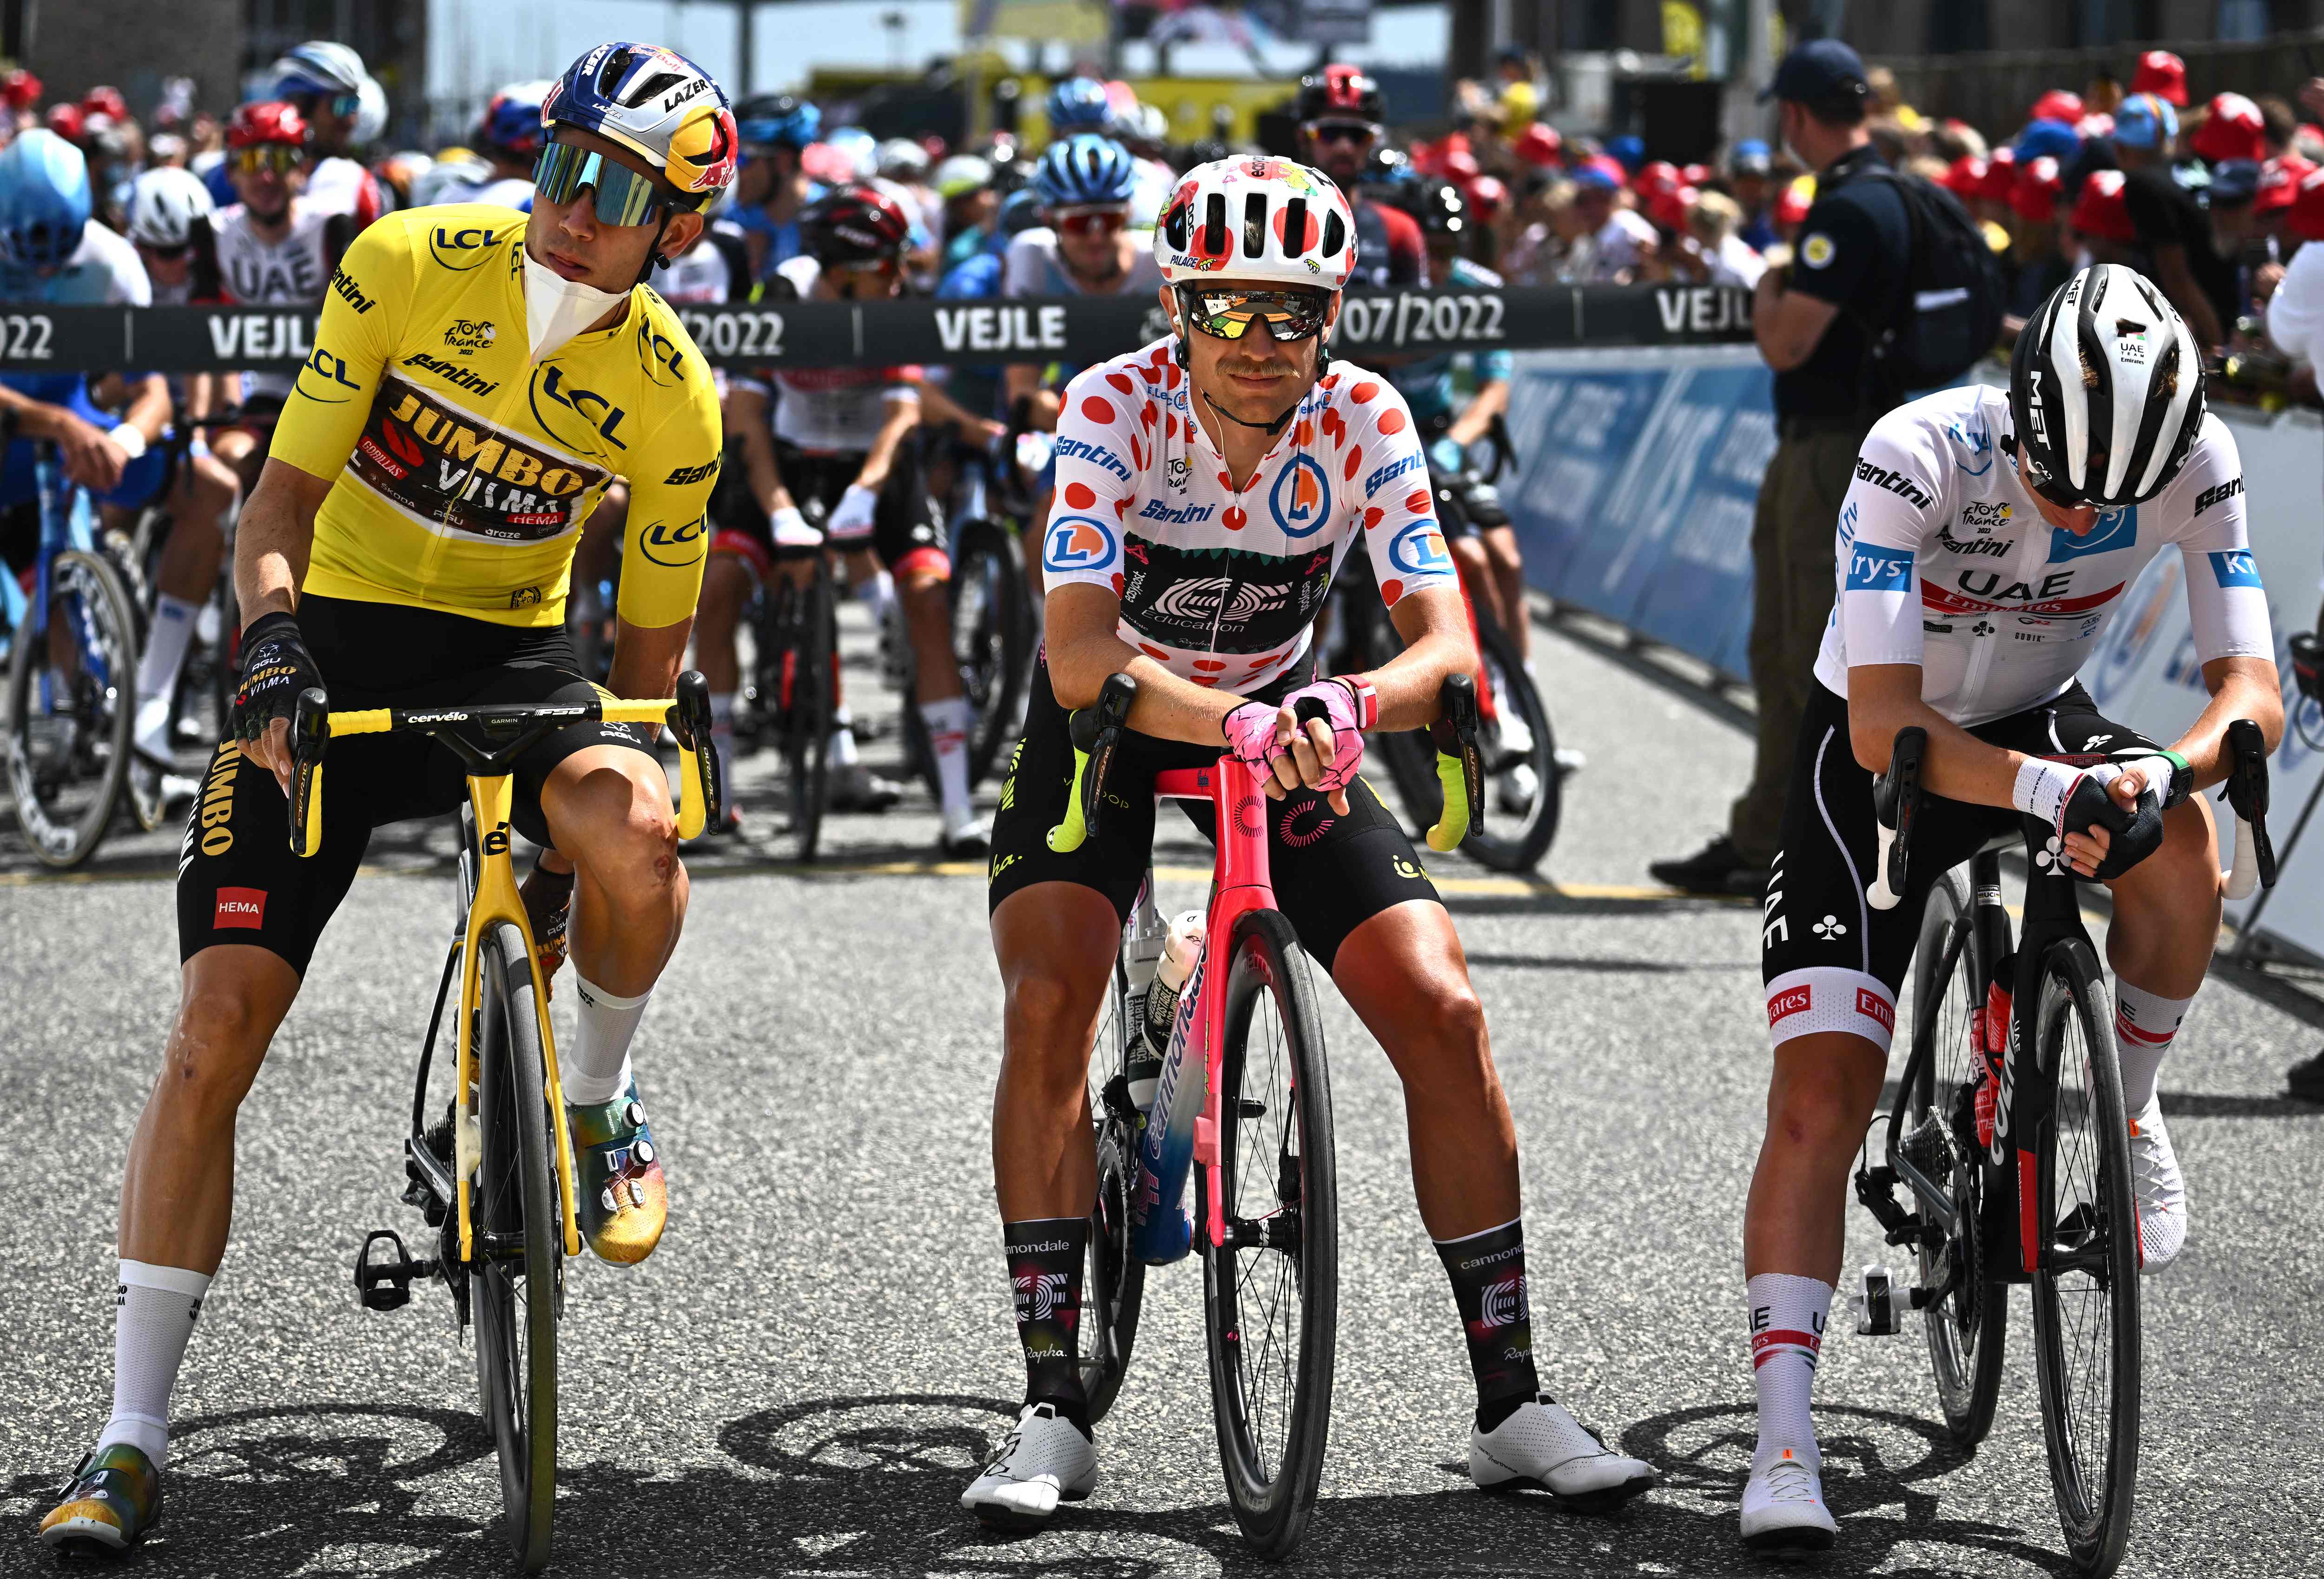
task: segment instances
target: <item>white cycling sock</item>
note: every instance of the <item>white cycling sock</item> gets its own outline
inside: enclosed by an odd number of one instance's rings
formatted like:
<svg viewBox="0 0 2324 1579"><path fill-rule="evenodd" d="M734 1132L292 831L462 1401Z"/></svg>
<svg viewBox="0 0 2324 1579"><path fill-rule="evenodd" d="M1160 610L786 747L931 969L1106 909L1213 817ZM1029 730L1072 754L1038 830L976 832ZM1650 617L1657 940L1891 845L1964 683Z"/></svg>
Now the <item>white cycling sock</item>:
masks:
<svg viewBox="0 0 2324 1579"><path fill-rule="evenodd" d="M166 751L169 705L193 635L199 605L163 593L157 599L152 622L136 678L138 713L136 721L137 745L149 750Z"/></svg>
<svg viewBox="0 0 2324 1579"><path fill-rule="evenodd" d="M853 731L851 713L844 707L835 711L833 731L828 750L829 765L835 768L852 768L858 761L857 746Z"/></svg>
<svg viewBox="0 0 2324 1579"><path fill-rule="evenodd" d="M1748 1279L1747 1290L1757 1419L1757 1445L1754 1461L1787 1452L1813 1464L1821 1463L1810 1409L1812 1382L1834 1287L1819 1280L1790 1274L1761 1273Z"/></svg>
<svg viewBox="0 0 2324 1579"><path fill-rule="evenodd" d="M920 715L927 727L938 771L942 805L946 813L968 805L971 801L964 739L973 719L970 705L964 696L918 703Z"/></svg>
<svg viewBox="0 0 2324 1579"><path fill-rule="evenodd" d="M560 1052L560 1078L565 1101L573 1106L599 1106L612 1101L624 1089L631 1077L629 1050L652 988L630 998L613 995L577 974L576 984L579 1012L576 1033Z"/></svg>
<svg viewBox="0 0 2324 1579"><path fill-rule="evenodd" d="M711 738L716 753L717 769L720 783L728 786L728 798L732 796L732 762L733 741L733 717L738 693L713 693L709 698L712 724Z"/></svg>
<svg viewBox="0 0 2324 1579"><path fill-rule="evenodd" d="M2116 976L2116 1033L2126 1111L2135 1115L2146 1106L2154 1093L2160 1066L2193 998L2167 998L2139 987Z"/></svg>
<svg viewBox="0 0 2324 1579"><path fill-rule="evenodd" d="M894 584L891 574L884 568L852 589L872 616L875 627L883 629L894 603Z"/></svg>
<svg viewBox="0 0 2324 1579"><path fill-rule="evenodd" d="M166 1463L168 1400L212 1276L185 1269L121 1260L116 1291L115 1371L113 1411L99 1438L98 1448L124 1441L143 1452L158 1470Z"/></svg>

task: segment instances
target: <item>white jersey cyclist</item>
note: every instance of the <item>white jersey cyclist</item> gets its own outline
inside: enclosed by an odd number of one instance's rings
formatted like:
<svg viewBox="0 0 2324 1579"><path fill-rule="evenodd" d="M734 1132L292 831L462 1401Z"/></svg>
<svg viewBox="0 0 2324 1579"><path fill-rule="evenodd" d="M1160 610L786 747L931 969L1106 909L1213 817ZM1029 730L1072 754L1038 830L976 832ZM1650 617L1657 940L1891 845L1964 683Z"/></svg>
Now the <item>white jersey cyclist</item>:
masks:
<svg viewBox="0 0 2324 1579"><path fill-rule="evenodd" d="M1923 700L1948 720L1966 727L2001 718L2058 697L2074 681L2144 566L2167 546L2179 548L2198 659L2273 656L2265 595L2247 540L2243 473L2233 436L2217 415L2205 414L2181 471L2153 500L2106 511L2084 537L2043 523L2021 477L2006 390L1973 386L1941 391L1895 409L1872 427L1838 523L1837 600L1815 667L1818 681L1844 698L1851 665L1914 664L1923 666Z"/></svg>
<svg viewBox="0 0 2324 1579"><path fill-rule="evenodd" d="M244 205L236 204L221 211L215 223L217 252L221 285L227 298L237 305L313 306L322 301L335 266L326 237L337 212L303 197L291 199L289 227L281 239L270 241L256 234ZM295 372L243 373L243 398L263 397L287 401L295 378Z"/></svg>
<svg viewBox="0 0 2324 1579"><path fill-rule="evenodd" d="M1006 297L1056 297L1090 294L1129 295L1150 300L1164 281L1148 247L1140 246L1119 280L1102 291L1093 292L1074 276L1059 255L1058 237L1055 229L1045 225L1027 228L1010 240L1004 257L1001 294Z"/></svg>
<svg viewBox="0 0 2324 1579"><path fill-rule="evenodd" d="M1435 519L1424 454L1404 398L1381 376L1340 362L1306 394L1245 488L1236 489L1209 433L1189 415L1187 381L1167 339L1086 370L1068 386L1057 428L1056 497L1043 542L1047 582L1105 584L1120 595L1120 637L1182 678L1248 695L1282 675L1307 652L1313 624L1340 562L1360 537L1387 604L1424 588L1458 584Z"/></svg>
<svg viewBox="0 0 2324 1579"><path fill-rule="evenodd" d="M869 451L886 420L890 404L918 404L919 397L910 380L918 376L917 367L838 366L819 368L779 368L734 381L743 386L776 393L772 427L777 440L813 454L862 454ZM803 300L811 299L822 266L815 257L802 253L778 265L776 274Z"/></svg>

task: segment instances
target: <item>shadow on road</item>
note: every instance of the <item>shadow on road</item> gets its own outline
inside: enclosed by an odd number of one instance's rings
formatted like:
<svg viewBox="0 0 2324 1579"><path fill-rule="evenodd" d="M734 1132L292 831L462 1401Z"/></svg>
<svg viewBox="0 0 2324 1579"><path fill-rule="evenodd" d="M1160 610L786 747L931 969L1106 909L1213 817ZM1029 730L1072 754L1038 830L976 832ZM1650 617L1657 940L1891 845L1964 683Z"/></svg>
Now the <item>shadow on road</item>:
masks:
<svg viewBox="0 0 2324 1579"><path fill-rule="evenodd" d="M986 1534L958 1507L959 1493L1014 1413L1003 1400L972 1396L885 1394L811 1400L729 1420L716 1437L731 1464L664 1469L641 1438L632 1457L567 1465L561 1473L555 1567L561 1572L759 1575L779 1573L1074 1574L1133 1579L1175 1572L1282 1573L1249 1556L1223 1501L1155 1510L1117 1505L1138 1469L1115 1455L1095 1501L1067 1511L1042 1536L1013 1538ZM174 1438L167 1518L133 1571L257 1575L389 1570L411 1575L509 1573L488 1440L472 1416L438 1409L321 1405L223 1413L186 1422ZM1748 1405L1673 1410L1628 1428L1623 1445L1658 1467L1657 1491L1613 1518L1568 1518L1538 1494L1483 1498L1458 1484L1455 1464L1442 1492L1325 1499L1292 1569L1320 1574L1752 1574L1734 1527L1753 1427ZM1822 1412L1827 1499L1842 1521L1848 1571L1878 1567L1904 1543L1955 1550L1978 1568L2000 1557L2054 1568L2058 1557L2011 1529L1943 1517L1935 1482L1967 1464L1925 1420L1837 1406ZM58 1477L21 1475L5 1491L21 1554ZM1931 1574L1960 1571L1942 1564L1893 1571ZM1208 1433L1184 1448L1208 1460Z"/></svg>

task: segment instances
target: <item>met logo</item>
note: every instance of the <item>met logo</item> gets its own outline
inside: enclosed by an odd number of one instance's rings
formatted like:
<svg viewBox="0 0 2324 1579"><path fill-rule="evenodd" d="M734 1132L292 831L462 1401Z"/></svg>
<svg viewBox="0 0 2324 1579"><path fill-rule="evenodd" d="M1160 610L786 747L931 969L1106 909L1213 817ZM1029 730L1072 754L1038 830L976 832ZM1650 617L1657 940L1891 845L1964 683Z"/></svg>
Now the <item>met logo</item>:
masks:
<svg viewBox="0 0 2324 1579"><path fill-rule="evenodd" d="M1847 591L1904 592L1910 588L1914 560L1909 553L1890 552L1859 546L1851 550L1844 586Z"/></svg>
<svg viewBox="0 0 2324 1579"><path fill-rule="evenodd" d="M1269 509L1276 523L1288 537L1302 538L1320 531L1328 519L1329 482L1319 462L1304 453L1296 455L1278 473L1269 493Z"/></svg>
<svg viewBox="0 0 2324 1579"><path fill-rule="evenodd" d="M1045 538L1044 567L1060 572L1103 569L1113 563L1118 552L1113 533L1093 517L1064 517L1053 521Z"/></svg>
<svg viewBox="0 0 2324 1579"><path fill-rule="evenodd" d="M2247 550L2209 552L2208 558L2217 583L2221 587L2246 587L2260 589L2263 585L2255 556Z"/></svg>

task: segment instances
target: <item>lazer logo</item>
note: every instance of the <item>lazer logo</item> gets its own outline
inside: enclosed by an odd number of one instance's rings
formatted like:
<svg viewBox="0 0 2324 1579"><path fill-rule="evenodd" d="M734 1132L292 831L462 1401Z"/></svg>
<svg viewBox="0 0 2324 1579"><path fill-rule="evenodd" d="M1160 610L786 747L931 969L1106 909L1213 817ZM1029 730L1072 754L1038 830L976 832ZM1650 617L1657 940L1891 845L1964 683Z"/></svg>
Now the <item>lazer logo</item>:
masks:
<svg viewBox="0 0 2324 1579"><path fill-rule="evenodd" d="M367 314L375 304L359 287L350 275L342 268L335 271L330 283L331 291L353 308L358 316Z"/></svg>
<svg viewBox="0 0 2324 1579"><path fill-rule="evenodd" d="M1933 502L1932 496L1909 477L1883 468L1860 459L1856 468L1857 478L1895 494L1920 508L1926 509Z"/></svg>
<svg viewBox="0 0 2324 1579"><path fill-rule="evenodd" d="M2199 517L2213 505L2242 494L2245 491L2245 480L2241 474L2229 481L2203 491L2197 496L2195 515Z"/></svg>

